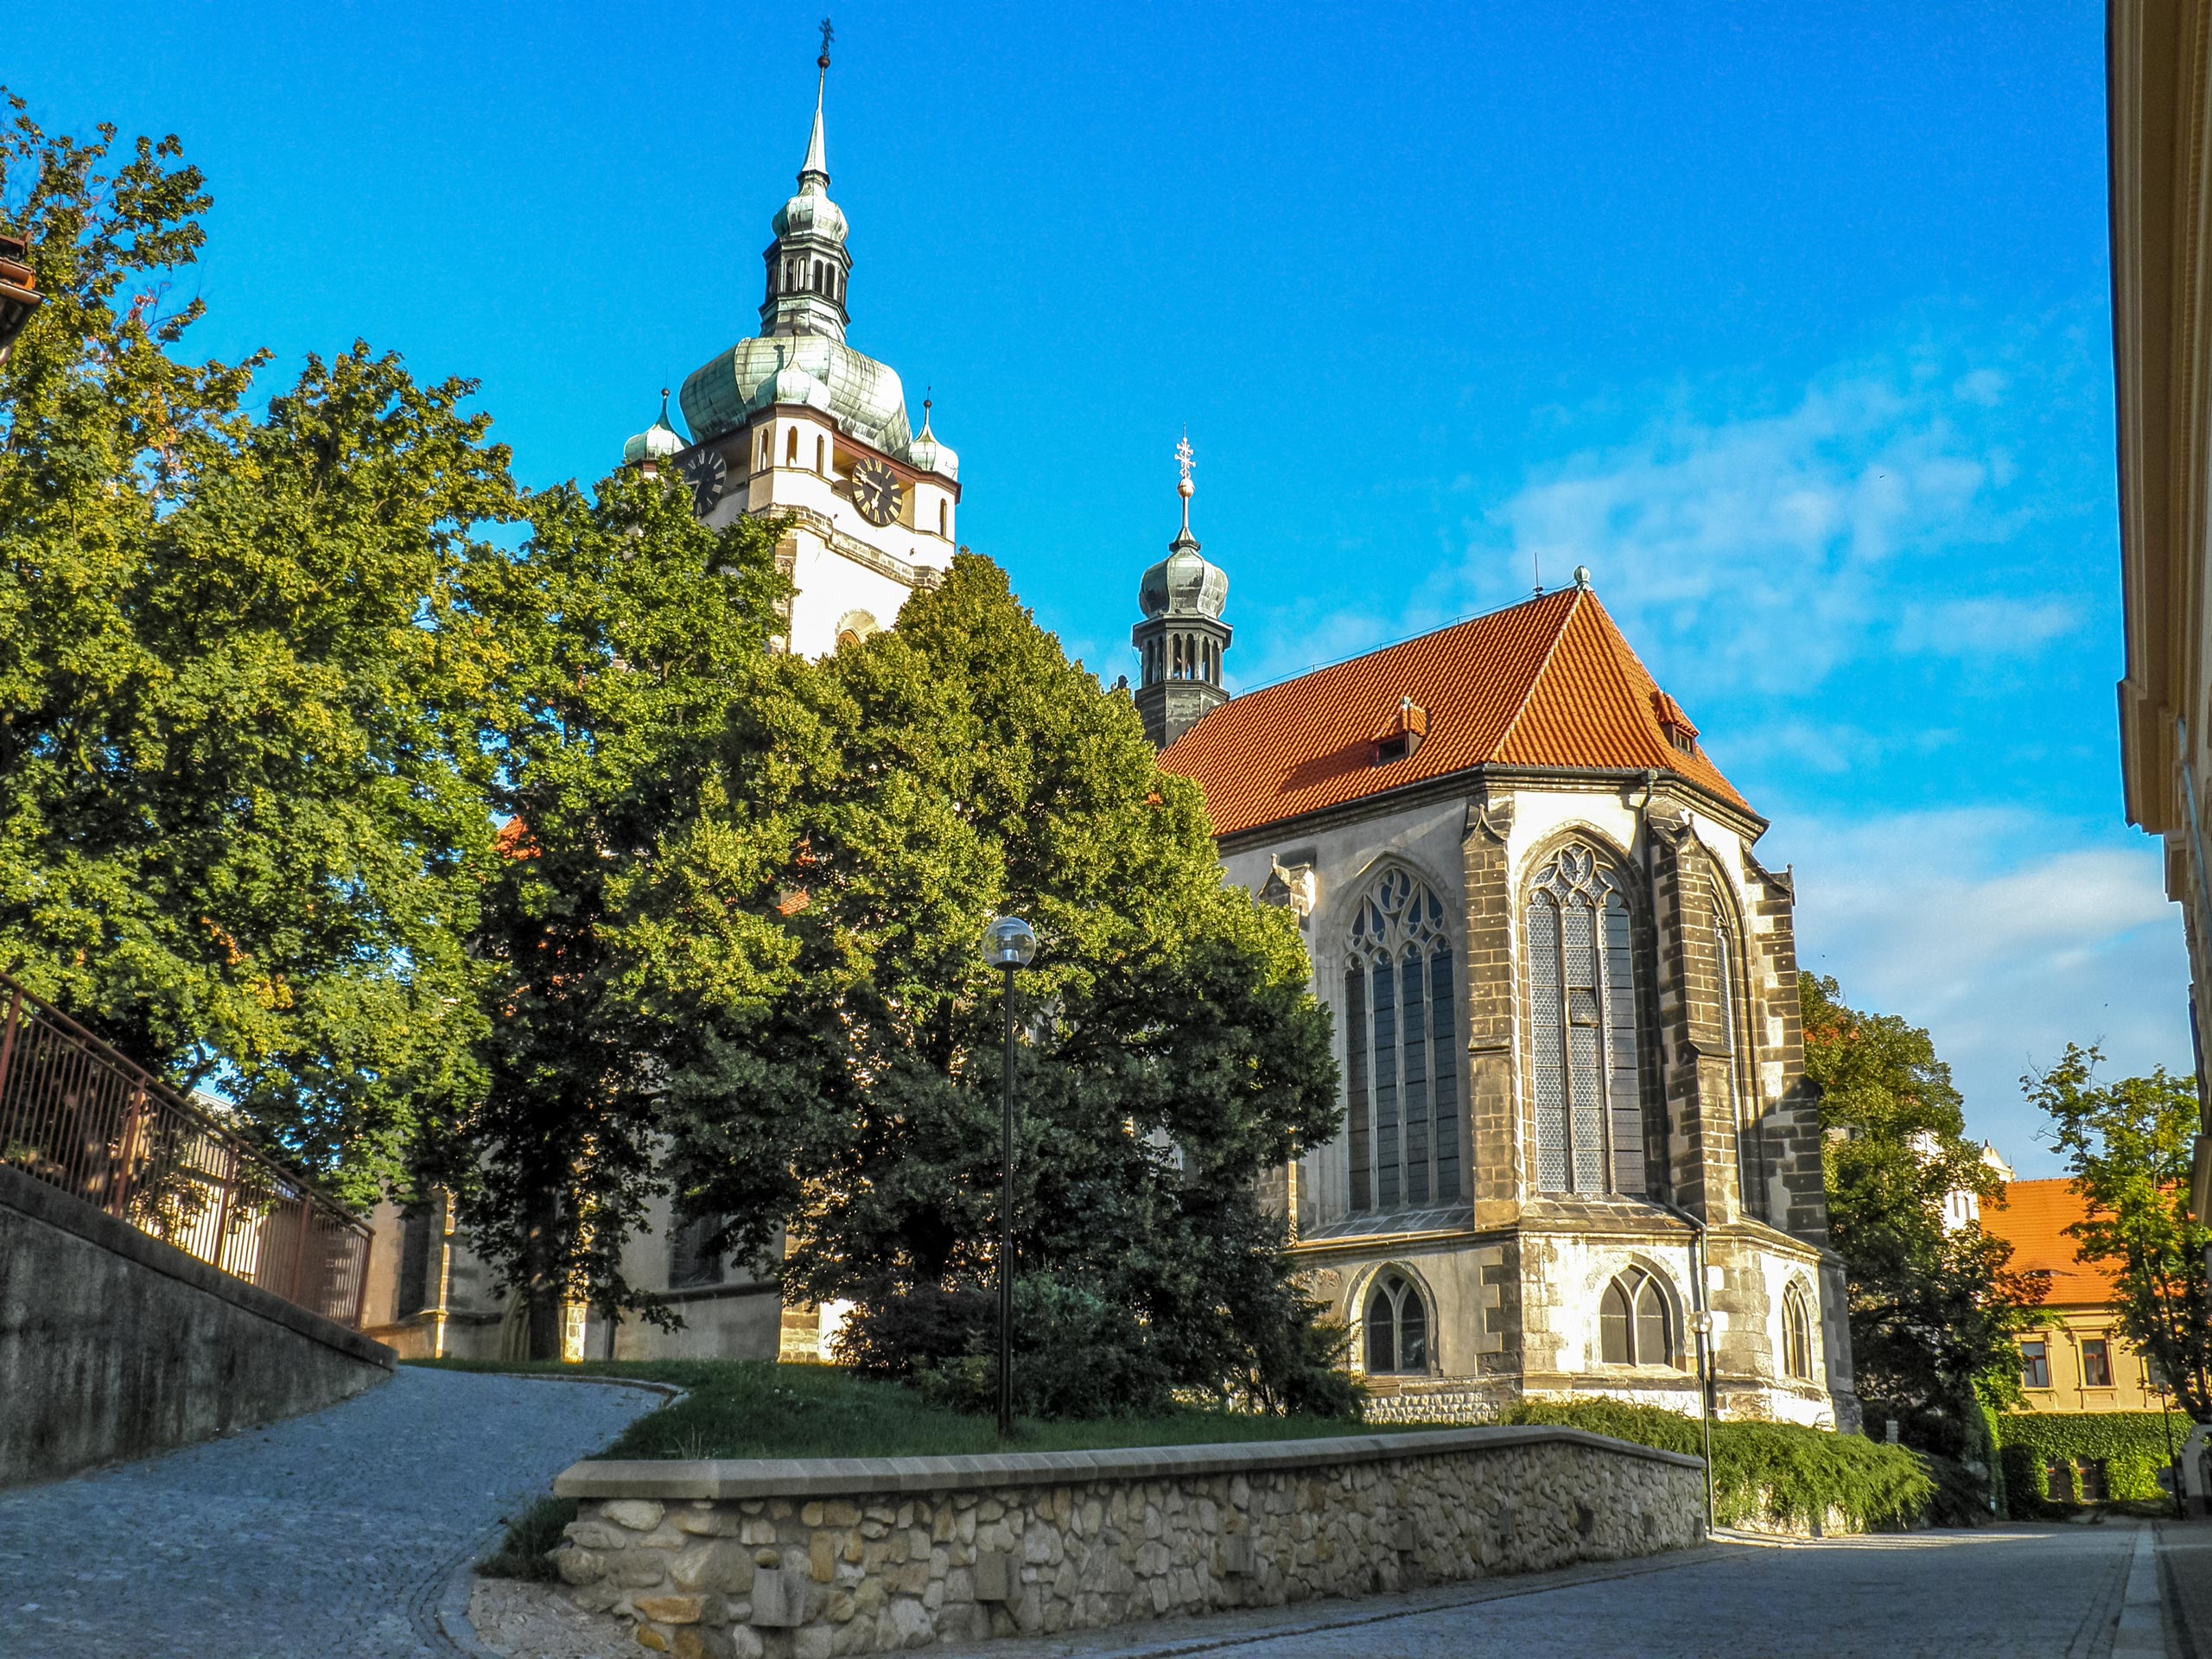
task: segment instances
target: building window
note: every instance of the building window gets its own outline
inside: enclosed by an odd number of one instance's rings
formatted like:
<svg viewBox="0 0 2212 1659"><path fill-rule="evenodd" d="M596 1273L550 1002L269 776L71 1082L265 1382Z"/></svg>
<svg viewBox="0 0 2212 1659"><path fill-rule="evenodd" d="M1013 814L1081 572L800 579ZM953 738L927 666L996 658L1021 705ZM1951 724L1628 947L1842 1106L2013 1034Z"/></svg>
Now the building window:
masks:
<svg viewBox="0 0 2212 1659"><path fill-rule="evenodd" d="M394 1319L404 1319L433 1307L434 1258L442 1253L434 1247L443 1242L437 1237L435 1203L405 1214L401 1231L401 1255L395 1288Z"/></svg>
<svg viewBox="0 0 2212 1659"><path fill-rule="evenodd" d="M795 427L787 432L785 462L789 465L797 465L799 458L798 444L800 440L798 430Z"/></svg>
<svg viewBox="0 0 2212 1659"><path fill-rule="evenodd" d="M2052 1502L2067 1503L2075 1501L2074 1484L2074 1466L2070 1463L2056 1460L2047 1461L2044 1470L2047 1498Z"/></svg>
<svg viewBox="0 0 2212 1659"><path fill-rule="evenodd" d="M1403 870L1391 870L1359 902L1351 926L1344 988L1347 1052L1346 1084L1352 1210L1362 1211L1457 1202L1461 1192L1452 948L1443 925L1444 908L1431 891Z"/></svg>
<svg viewBox="0 0 2212 1659"><path fill-rule="evenodd" d="M1618 875L1589 847L1570 843L1554 855L1532 885L1526 913L1537 1136L1536 1185L1546 1192L1643 1193L1644 1188L1643 1146L1631 923L1625 892Z"/></svg>
<svg viewBox="0 0 2212 1659"><path fill-rule="evenodd" d="M2082 1384L2085 1388L2108 1389L2113 1386L2108 1341L2103 1338L2084 1339L2081 1344Z"/></svg>
<svg viewBox="0 0 2212 1659"><path fill-rule="evenodd" d="M2047 1389L2050 1387L2048 1344L2044 1339L2024 1340L2020 1345L2023 1387L2031 1389Z"/></svg>
<svg viewBox="0 0 2212 1659"><path fill-rule="evenodd" d="M1719 1027L1723 1052L1727 1061L1732 1111L1736 1126L1740 1197L1745 1213L1762 1219L1767 1218L1767 1176L1761 1129L1755 1113L1750 1055L1739 1052L1738 1039L1745 1027L1737 994L1737 939L1727 922L1718 922L1713 931Z"/></svg>
<svg viewBox="0 0 2212 1659"><path fill-rule="evenodd" d="M719 1285L724 1281L726 1270L723 1256L710 1248L715 1234L721 1230L725 1218L716 1214L676 1220L670 1235L669 1285L672 1289Z"/></svg>
<svg viewBox="0 0 2212 1659"><path fill-rule="evenodd" d="M1605 1364L1674 1364L1675 1353L1669 1304L1656 1277L1640 1269L1630 1269L1610 1281L1601 1299L1599 1313L1600 1357Z"/></svg>
<svg viewBox="0 0 2212 1659"><path fill-rule="evenodd" d="M941 500L938 504L938 532L942 538L949 538L949 508L947 503Z"/></svg>
<svg viewBox="0 0 2212 1659"><path fill-rule="evenodd" d="M2107 1465L2101 1461L2082 1460L2075 1466L2081 1501L2084 1503L2104 1503L2109 1498Z"/></svg>
<svg viewBox="0 0 2212 1659"><path fill-rule="evenodd" d="M1785 1292L1783 1300L1783 1354L1785 1375L1793 1379L1811 1380L1812 1375L1811 1319L1808 1299L1801 1286L1792 1285Z"/></svg>
<svg viewBox="0 0 2212 1659"><path fill-rule="evenodd" d="M1393 1273L1383 1275L1370 1296L1365 1319L1366 1370L1376 1375L1420 1373L1428 1370L1427 1312L1418 1290L1402 1275Z"/></svg>

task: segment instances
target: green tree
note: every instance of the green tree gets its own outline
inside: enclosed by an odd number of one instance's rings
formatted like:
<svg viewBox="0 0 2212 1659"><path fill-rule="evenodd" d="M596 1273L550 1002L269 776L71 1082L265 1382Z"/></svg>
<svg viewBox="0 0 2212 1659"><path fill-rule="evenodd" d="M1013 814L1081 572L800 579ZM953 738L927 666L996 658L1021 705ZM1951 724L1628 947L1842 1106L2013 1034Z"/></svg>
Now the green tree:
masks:
<svg viewBox="0 0 2212 1659"><path fill-rule="evenodd" d="M1799 977L1807 1074L1820 1087L1826 1185L1833 1245L1845 1261L1854 1372L1869 1417L1896 1416L1907 1440L1926 1449L1958 1456L1977 1444L1981 1410L2018 1402L2019 1382L2016 1336L2032 1324L2044 1289L2035 1277L2010 1270L2011 1246L1974 1224L1948 1228L1943 1210L1948 1194L1965 1191L1986 1202L2001 1195L2003 1183L1966 1135L1962 1103L1927 1033L1895 1016L1864 1014L1844 1005L1835 980L1807 974Z"/></svg>
<svg viewBox="0 0 2212 1659"><path fill-rule="evenodd" d="M680 480L622 472L588 493L568 484L529 498L530 537L486 607L501 648L482 703L488 747L498 760L488 798L505 825L501 857L485 887L473 948L486 970L486 1088L424 1149L425 1173L454 1190L474 1246L526 1300L531 1357L558 1357L560 1305L574 1299L666 1317L622 1274L621 1255L658 1184L659 1099L655 1007L620 936L631 893L677 848L697 848L702 814L722 830L740 857L755 838L721 811L734 704L772 697L779 672L764 649L786 586L773 568L778 524L747 519L721 533L696 523ZM760 995L788 945L776 927L718 915L713 939L690 939L726 981Z"/></svg>
<svg viewBox="0 0 2212 1659"><path fill-rule="evenodd" d="M2083 1261L2110 1262L2117 1291L2114 1315L2120 1328L2158 1366L2183 1410L2199 1422L2212 1421L2212 1300L2209 1300L2204 1267L2212 1227L2189 1214L2189 1179L2200 1107L2194 1081L2156 1068L2151 1075L2100 1084L2095 1076L2101 1051L2070 1044L2060 1061L2047 1071L2022 1078L2028 1098L2050 1116L2076 1185L2088 1201L2088 1218L2071 1228Z"/></svg>
<svg viewBox="0 0 2212 1659"><path fill-rule="evenodd" d="M1154 1404L1173 1389L1205 1389L1268 1406L1344 1407L1331 1336L1285 1270L1281 1224L1260 1204L1258 1178L1333 1130L1336 1081L1325 1015L1308 993L1306 957L1292 918L1224 885L1198 789L1160 772L1125 695L1109 694L1028 617L987 560L961 556L943 587L909 600L896 629L793 675L779 698L751 705L732 741L728 820L701 831L748 848L742 860L709 846L658 873L664 892L640 907L637 957L662 1007L675 1179L689 1211L724 1216L734 1247L768 1254L784 1239L788 1295L855 1300L848 1356L869 1369L916 1372L972 1397L987 1371L999 1198L1001 984L979 949L994 912L1019 912L1038 931L1041 952L1022 977L1016 1216L1027 1408L1063 1412ZM778 922L792 944L788 977L772 996L723 972L716 931L731 911Z"/></svg>
<svg viewBox="0 0 2212 1659"><path fill-rule="evenodd" d="M416 385L398 362L361 347L307 370L256 422L239 405L263 355L235 366L185 362L175 353L202 304L167 305L167 279L195 260L209 197L173 137L118 149L110 126L90 143L43 133L11 96L0 185L47 297L0 369L0 966L87 1018L183 1086L215 1081L279 1144L364 1200L392 1170L416 1109L473 1089L477 977L462 949L490 847L473 704L493 653L472 594L503 560L473 529L513 512L505 450L485 443L486 418L460 412L468 383Z"/></svg>

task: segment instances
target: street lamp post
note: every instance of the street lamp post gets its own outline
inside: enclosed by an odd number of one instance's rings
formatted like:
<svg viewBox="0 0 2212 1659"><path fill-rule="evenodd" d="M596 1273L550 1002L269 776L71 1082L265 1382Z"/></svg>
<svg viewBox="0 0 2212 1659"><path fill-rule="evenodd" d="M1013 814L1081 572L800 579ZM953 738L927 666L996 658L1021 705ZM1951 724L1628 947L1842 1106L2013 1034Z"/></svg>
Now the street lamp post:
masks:
<svg viewBox="0 0 2212 1659"><path fill-rule="evenodd" d="M1013 1417L1012 1325L1013 1322L1013 1175L1014 1108L1014 972L1032 961L1037 946L1034 933L1020 918L996 918L987 933L986 958L1003 971L1002 1135L1002 1180L997 1270L999 1309L997 1388L997 1428L1002 1440L1011 1434Z"/></svg>

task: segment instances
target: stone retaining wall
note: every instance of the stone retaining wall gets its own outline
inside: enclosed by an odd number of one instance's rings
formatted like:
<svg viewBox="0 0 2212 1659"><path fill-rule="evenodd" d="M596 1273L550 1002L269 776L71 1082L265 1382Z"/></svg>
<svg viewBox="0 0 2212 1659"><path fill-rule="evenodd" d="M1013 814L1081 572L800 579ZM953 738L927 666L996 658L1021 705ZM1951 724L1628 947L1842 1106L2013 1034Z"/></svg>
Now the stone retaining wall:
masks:
<svg viewBox="0 0 2212 1659"><path fill-rule="evenodd" d="M1698 1461L1566 1428L1472 1428L1287 1442L972 1458L753 1462L594 1462L575 1465L555 1484L581 1509L555 1561L579 1605L632 1618L642 1647L692 1659L819 1659L1017 1633L1039 1634L1332 1596L1353 1596L1685 1548L1703 1536L1703 1467Z"/></svg>
<svg viewBox="0 0 2212 1659"><path fill-rule="evenodd" d="M57 1478L105 1461L141 1457L340 1402L391 1378L395 1356L379 1344L224 1273L66 1192L0 1166L0 1485Z"/></svg>

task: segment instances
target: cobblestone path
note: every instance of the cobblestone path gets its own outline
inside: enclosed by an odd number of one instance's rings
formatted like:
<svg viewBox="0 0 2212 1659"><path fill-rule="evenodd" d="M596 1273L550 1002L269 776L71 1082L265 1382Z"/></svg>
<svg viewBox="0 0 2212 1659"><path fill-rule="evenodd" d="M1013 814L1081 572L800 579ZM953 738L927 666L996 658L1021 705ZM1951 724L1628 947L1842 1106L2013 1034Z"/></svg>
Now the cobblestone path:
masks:
<svg viewBox="0 0 2212 1659"><path fill-rule="evenodd" d="M1719 1544L1669 1563L1667 1557L1360 1602L1323 1604L1052 1640L1010 1642L962 1651L974 1659L1151 1659L1181 1654L1236 1659L2111 1659L2139 1527L2120 1521L2100 1526L2019 1526L1772 1546Z"/></svg>
<svg viewBox="0 0 2212 1659"><path fill-rule="evenodd" d="M0 1493L0 1653L111 1659L448 1659L456 1650L436 1635L435 1608L448 1573L512 1507L543 1495L561 1468L601 1448L659 1396L642 1390L572 1382L475 1376L402 1367L393 1380L349 1402L224 1440L42 1486Z"/></svg>

